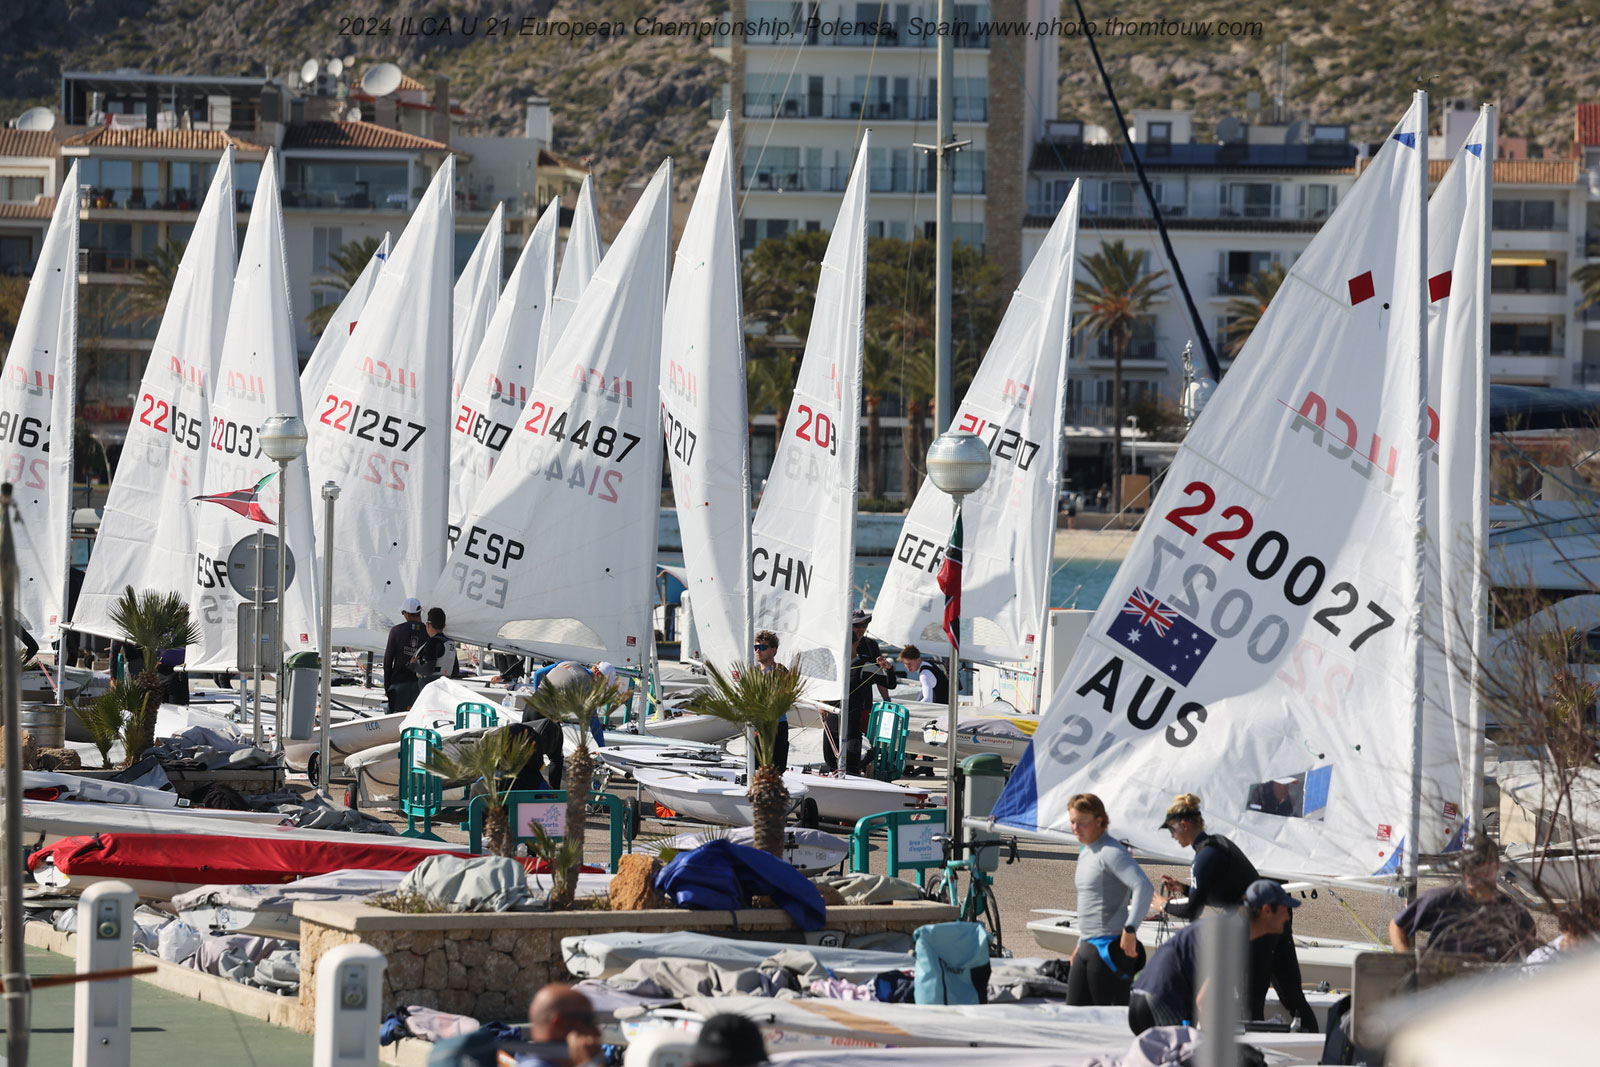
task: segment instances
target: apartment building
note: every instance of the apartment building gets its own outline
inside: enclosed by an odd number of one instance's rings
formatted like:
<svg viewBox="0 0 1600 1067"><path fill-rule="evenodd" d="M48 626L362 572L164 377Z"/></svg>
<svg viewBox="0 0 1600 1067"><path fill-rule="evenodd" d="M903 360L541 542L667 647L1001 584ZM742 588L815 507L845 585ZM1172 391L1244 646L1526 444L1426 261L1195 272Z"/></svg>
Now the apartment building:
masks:
<svg viewBox="0 0 1600 1067"><path fill-rule="evenodd" d="M448 85L442 81L432 93L409 77L389 97L368 97L353 78L282 79L69 71L62 74L61 120L52 131L0 130L0 270L31 272L59 186L74 161L84 199L80 227L80 348L85 366L79 408L96 436L110 448L120 443L159 321L129 323L118 305L160 249L187 241L223 149L234 147L236 204L241 237L268 148L276 148L284 203L285 239L302 360L310 355L316 339L304 325L304 315L342 294L322 282L335 272L332 259L346 244L390 233L396 240L436 170L453 153L457 162L456 267L464 265L498 204L504 206L507 271L543 207L557 193L570 203L584 172L551 151L548 100L532 99L522 137L469 137L459 134L463 111L448 101Z"/></svg>
<svg viewBox="0 0 1600 1067"><path fill-rule="evenodd" d="M931 3L733 0L730 19L751 29L719 40L717 52L731 62L726 97L713 102L713 119L730 109L736 120L744 249L768 238L832 227L862 133L871 129L869 233L905 239L932 234L936 218L934 155L917 147L937 140L937 6ZM988 3L957 3L948 30L954 49L954 136L967 143L953 159L953 237L986 250L1011 272L1020 268L1027 150L1055 112L1058 41L989 31L991 22L1046 18L1043 0L992 0Z"/></svg>
<svg viewBox="0 0 1600 1067"><path fill-rule="evenodd" d="M1320 124L1252 125L1235 121L1222 130L1198 131L1187 111L1149 109L1132 112L1133 134L1168 229L1174 251L1224 368L1228 365L1229 306L1251 275L1275 263L1290 266L1350 188L1373 147L1350 143L1345 126ZM1600 252L1600 178L1583 182L1581 159L1498 159L1494 168L1490 360L1490 380L1511 384L1600 387L1600 313L1577 313L1578 293L1569 281L1571 271ZM1022 235L1025 261L1036 251L1074 180L1083 180L1080 253L1088 256L1115 239L1143 253L1147 271L1168 267L1128 150L1073 122L1055 121L1034 149L1028 184L1029 212ZM1167 288L1138 329L1123 367L1123 410L1143 399L1177 402L1182 388L1181 352L1194 335L1192 321L1168 269ZM1066 434L1077 483L1100 485L1110 433L1113 363L1108 343L1087 337L1072 354ZM1444 132L1430 139L1430 180L1437 184L1476 117L1476 108L1446 106ZM1140 469L1161 459L1158 449L1145 449Z"/></svg>

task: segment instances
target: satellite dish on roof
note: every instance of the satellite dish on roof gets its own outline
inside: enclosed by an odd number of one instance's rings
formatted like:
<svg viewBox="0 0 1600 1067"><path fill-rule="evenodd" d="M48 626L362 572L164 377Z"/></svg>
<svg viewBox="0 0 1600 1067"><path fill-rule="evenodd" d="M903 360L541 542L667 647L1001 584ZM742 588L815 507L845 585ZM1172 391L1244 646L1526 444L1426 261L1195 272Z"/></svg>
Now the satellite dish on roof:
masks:
<svg viewBox="0 0 1600 1067"><path fill-rule="evenodd" d="M1286 132L1285 139L1286 144L1297 144L1301 143L1306 131L1304 122L1299 120L1290 123Z"/></svg>
<svg viewBox="0 0 1600 1067"><path fill-rule="evenodd" d="M306 60L300 69L300 77L303 84L310 85L314 83L320 69L320 64L315 58Z"/></svg>
<svg viewBox="0 0 1600 1067"><path fill-rule="evenodd" d="M374 97L386 96L399 88L403 75L399 67L391 63L382 63L366 68L361 81L361 88L368 94Z"/></svg>
<svg viewBox="0 0 1600 1067"><path fill-rule="evenodd" d="M1224 144L1237 142L1243 137L1244 129L1243 125L1237 117L1227 116L1219 123L1216 132L1217 141Z"/></svg>
<svg viewBox="0 0 1600 1067"><path fill-rule="evenodd" d="M361 121L362 117L362 113L359 106L351 106L345 114L346 121L355 122Z"/></svg>
<svg viewBox="0 0 1600 1067"><path fill-rule="evenodd" d="M43 106L36 106L25 111L15 120L15 128L19 130L36 131L48 131L54 128L56 121L55 115L50 108Z"/></svg>
<svg viewBox="0 0 1600 1067"><path fill-rule="evenodd" d="M334 58L329 60L326 66L326 71L330 77L337 78L342 75L344 68L344 63L342 59L338 58Z"/></svg>

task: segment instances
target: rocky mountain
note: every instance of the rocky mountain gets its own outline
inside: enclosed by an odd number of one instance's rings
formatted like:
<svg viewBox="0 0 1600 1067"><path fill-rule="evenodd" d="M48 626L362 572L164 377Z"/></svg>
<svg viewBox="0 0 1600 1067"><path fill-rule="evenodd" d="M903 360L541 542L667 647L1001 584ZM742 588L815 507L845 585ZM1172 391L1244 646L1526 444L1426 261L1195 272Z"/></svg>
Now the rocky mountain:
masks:
<svg viewBox="0 0 1600 1067"><path fill-rule="evenodd" d="M424 83L445 74L475 133L518 129L528 95L551 98L558 152L591 159L603 193L618 193L672 153L684 179L696 174L712 137L711 106L727 75L705 38L634 34L635 20L644 15L667 21L722 15L728 0L540 0L512 6L481 0L417 3L352 0L333 8L307 0L13 0L0 6L0 118L58 98L60 70L133 67L149 71L224 74L287 72L309 56L395 62ZM1411 90L1424 84L1435 98L1497 99L1502 106L1502 133L1526 136L1557 155L1571 148L1573 102L1600 99L1600 6L1593 0L1345 0L1332 4L1190 1L1180 15L1165 0L1085 0L1086 15L1101 28L1109 17L1132 23L1172 19L1156 32L1102 32L1098 40L1124 107L1188 105L1203 131L1229 113L1249 119L1248 94L1257 91L1268 108L1281 86L1292 117L1353 125L1357 137L1380 138L1403 109ZM1110 125L1111 115L1084 41L1074 36L1061 38L1060 114ZM619 20L627 33L550 36L524 32L543 16L553 23ZM989 93L1007 91L1002 74L991 71Z"/></svg>

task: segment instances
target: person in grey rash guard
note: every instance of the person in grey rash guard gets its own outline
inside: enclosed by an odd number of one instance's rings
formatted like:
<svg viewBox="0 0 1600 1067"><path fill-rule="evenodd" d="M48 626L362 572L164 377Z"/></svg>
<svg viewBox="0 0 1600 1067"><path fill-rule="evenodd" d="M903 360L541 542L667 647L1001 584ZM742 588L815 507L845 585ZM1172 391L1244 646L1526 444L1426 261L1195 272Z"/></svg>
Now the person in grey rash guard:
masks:
<svg viewBox="0 0 1600 1067"><path fill-rule="evenodd" d="M1103 803L1095 794L1075 794L1068 802L1069 821L1082 846L1077 858L1075 876L1080 937L1069 969L1067 999L1068 1005L1127 1006L1131 982L1146 962L1144 950L1135 937L1140 922L1149 910L1154 891L1151 881L1123 844L1108 834L1109 818Z"/></svg>

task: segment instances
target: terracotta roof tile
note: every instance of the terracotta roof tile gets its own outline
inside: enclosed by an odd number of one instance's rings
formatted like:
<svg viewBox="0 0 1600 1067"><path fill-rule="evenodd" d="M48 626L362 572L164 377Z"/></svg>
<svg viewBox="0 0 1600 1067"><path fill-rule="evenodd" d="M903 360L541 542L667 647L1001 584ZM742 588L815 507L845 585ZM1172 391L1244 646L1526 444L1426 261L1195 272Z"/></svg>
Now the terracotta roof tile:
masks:
<svg viewBox="0 0 1600 1067"><path fill-rule="evenodd" d="M20 130L8 128L0 128L0 156L25 157L53 157L59 154L59 145L53 131Z"/></svg>
<svg viewBox="0 0 1600 1067"><path fill-rule="evenodd" d="M97 126L66 139L63 145L77 147L122 148L220 152L230 145L240 152L264 153L268 148L244 140L225 131L133 129Z"/></svg>
<svg viewBox="0 0 1600 1067"><path fill-rule="evenodd" d="M34 202L0 202L0 219L51 219L55 202L53 197L42 197Z"/></svg>
<svg viewBox="0 0 1600 1067"><path fill-rule="evenodd" d="M448 151L450 147L440 142L364 121L351 122L313 121L293 124L287 130L283 145L284 149L303 148L320 148Z"/></svg>
<svg viewBox="0 0 1600 1067"><path fill-rule="evenodd" d="M1493 180L1496 184L1526 184L1571 185L1579 179L1580 161L1573 159L1538 160L1502 160L1494 161ZM1443 180L1450 160L1429 160L1429 179L1432 184Z"/></svg>
<svg viewBox="0 0 1600 1067"><path fill-rule="evenodd" d="M1576 104L1575 111L1575 136L1578 144L1584 146L1600 146L1600 103Z"/></svg>
<svg viewBox="0 0 1600 1067"><path fill-rule="evenodd" d="M403 74L397 91L406 90L421 91L425 91L425 86L420 82L408 75Z"/></svg>

